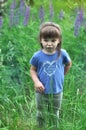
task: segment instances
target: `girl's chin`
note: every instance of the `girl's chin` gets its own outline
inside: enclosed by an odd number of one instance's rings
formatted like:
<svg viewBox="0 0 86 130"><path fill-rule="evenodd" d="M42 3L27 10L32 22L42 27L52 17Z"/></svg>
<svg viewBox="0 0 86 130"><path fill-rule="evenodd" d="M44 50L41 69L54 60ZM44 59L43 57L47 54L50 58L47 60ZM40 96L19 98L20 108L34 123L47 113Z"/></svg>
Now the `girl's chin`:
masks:
<svg viewBox="0 0 86 130"><path fill-rule="evenodd" d="M53 47L47 47L46 50L53 50Z"/></svg>
<svg viewBox="0 0 86 130"><path fill-rule="evenodd" d="M47 48L46 51L50 53L54 53L56 51L52 49L54 48Z"/></svg>
<svg viewBox="0 0 86 130"><path fill-rule="evenodd" d="M52 52L50 51L54 51L53 48L49 47L47 48L46 49L46 50Z"/></svg>

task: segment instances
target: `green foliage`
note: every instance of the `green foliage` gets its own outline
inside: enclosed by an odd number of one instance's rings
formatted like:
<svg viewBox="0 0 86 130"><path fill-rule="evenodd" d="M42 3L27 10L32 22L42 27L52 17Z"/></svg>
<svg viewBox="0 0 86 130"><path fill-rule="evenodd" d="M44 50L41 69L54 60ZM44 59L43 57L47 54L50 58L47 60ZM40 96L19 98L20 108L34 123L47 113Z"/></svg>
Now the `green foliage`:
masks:
<svg viewBox="0 0 86 130"><path fill-rule="evenodd" d="M30 77L29 70L30 66L29 61L34 52L38 50L40 47L38 41L38 35L39 31L40 21L38 18L38 12L35 7L30 9L32 10L32 12L31 16L34 15L34 22L32 17L30 20L28 24L28 26L21 26L23 25L9 27L8 21L9 21L8 17L4 18L5 20L3 28L0 31L0 130L38 130L38 128L36 124L36 117L35 119L36 112L35 95L34 90L33 83ZM85 43L86 39L85 35L86 35L82 28L80 31L80 35L77 37L74 36L74 24L75 14L74 16L73 14L71 19L70 15L75 13L70 12L72 13L67 13L66 12L64 20L60 20L57 18L58 14L54 16L53 21L56 22L61 25L62 29L63 39L63 43L62 47L66 49L69 53L71 57L73 64L72 62L72 67L68 75L65 76L64 93L62 108L60 114L61 115L60 120L60 129L63 130L85 130L86 128L86 122L85 124L86 116L86 104L85 106L86 98L86 87L85 89L86 81L86 45ZM49 13L48 10L46 14L45 21L49 21ZM34 7L37 4L38 9L41 2L37 3L35 3ZM46 1L43 1L44 5L45 8L46 6ZM62 7L63 9L62 3L61 4L60 2L61 6L59 7L59 11L62 5ZM56 3L52 3L55 5L56 7ZM50 127L46 129L50 130ZM63 7L65 8L66 3ZM54 11L57 12L57 10Z"/></svg>

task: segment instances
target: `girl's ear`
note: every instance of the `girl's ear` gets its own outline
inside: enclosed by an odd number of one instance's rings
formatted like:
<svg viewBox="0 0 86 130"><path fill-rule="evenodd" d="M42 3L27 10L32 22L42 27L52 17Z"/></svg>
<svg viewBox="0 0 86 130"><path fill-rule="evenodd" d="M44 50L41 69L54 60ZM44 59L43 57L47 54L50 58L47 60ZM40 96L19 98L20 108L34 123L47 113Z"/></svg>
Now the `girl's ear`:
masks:
<svg viewBox="0 0 86 130"><path fill-rule="evenodd" d="M58 43L60 43L60 39L58 37Z"/></svg>
<svg viewBox="0 0 86 130"><path fill-rule="evenodd" d="M60 45L60 41L61 42L59 38L57 40L58 45L59 43Z"/></svg>

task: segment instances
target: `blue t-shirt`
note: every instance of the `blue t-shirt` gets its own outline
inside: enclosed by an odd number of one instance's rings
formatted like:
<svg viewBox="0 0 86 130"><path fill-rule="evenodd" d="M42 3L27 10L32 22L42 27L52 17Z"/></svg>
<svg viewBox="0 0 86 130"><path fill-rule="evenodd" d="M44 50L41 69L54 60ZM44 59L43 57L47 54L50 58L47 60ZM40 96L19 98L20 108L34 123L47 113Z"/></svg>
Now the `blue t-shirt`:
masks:
<svg viewBox="0 0 86 130"><path fill-rule="evenodd" d="M71 61L70 57L66 51L67 50L61 49L61 53L59 57L58 56L58 52L54 52L56 53L49 55L51 54L46 54L41 50L40 50L34 54L30 60L30 64L31 64L37 68L37 74L39 79L42 83L44 85L45 89L44 93L47 94L56 94L62 91L63 91L64 75L64 68L65 64L66 64Z"/></svg>

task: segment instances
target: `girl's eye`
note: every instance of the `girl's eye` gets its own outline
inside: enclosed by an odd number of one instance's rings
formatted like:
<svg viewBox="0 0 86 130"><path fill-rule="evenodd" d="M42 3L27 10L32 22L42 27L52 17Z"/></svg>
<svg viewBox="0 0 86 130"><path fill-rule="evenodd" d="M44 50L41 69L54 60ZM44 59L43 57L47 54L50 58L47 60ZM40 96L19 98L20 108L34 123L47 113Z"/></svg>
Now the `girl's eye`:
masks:
<svg viewBox="0 0 86 130"><path fill-rule="evenodd" d="M48 39L44 39L45 43L46 42L50 41Z"/></svg>
<svg viewBox="0 0 86 130"><path fill-rule="evenodd" d="M52 42L55 42L57 40L52 40Z"/></svg>
<svg viewBox="0 0 86 130"><path fill-rule="evenodd" d="M46 39L44 39L45 42L49 42L49 41L53 42L57 41L54 39L50 40Z"/></svg>
<svg viewBox="0 0 86 130"><path fill-rule="evenodd" d="M57 39L52 39L51 42L55 42L56 40Z"/></svg>

